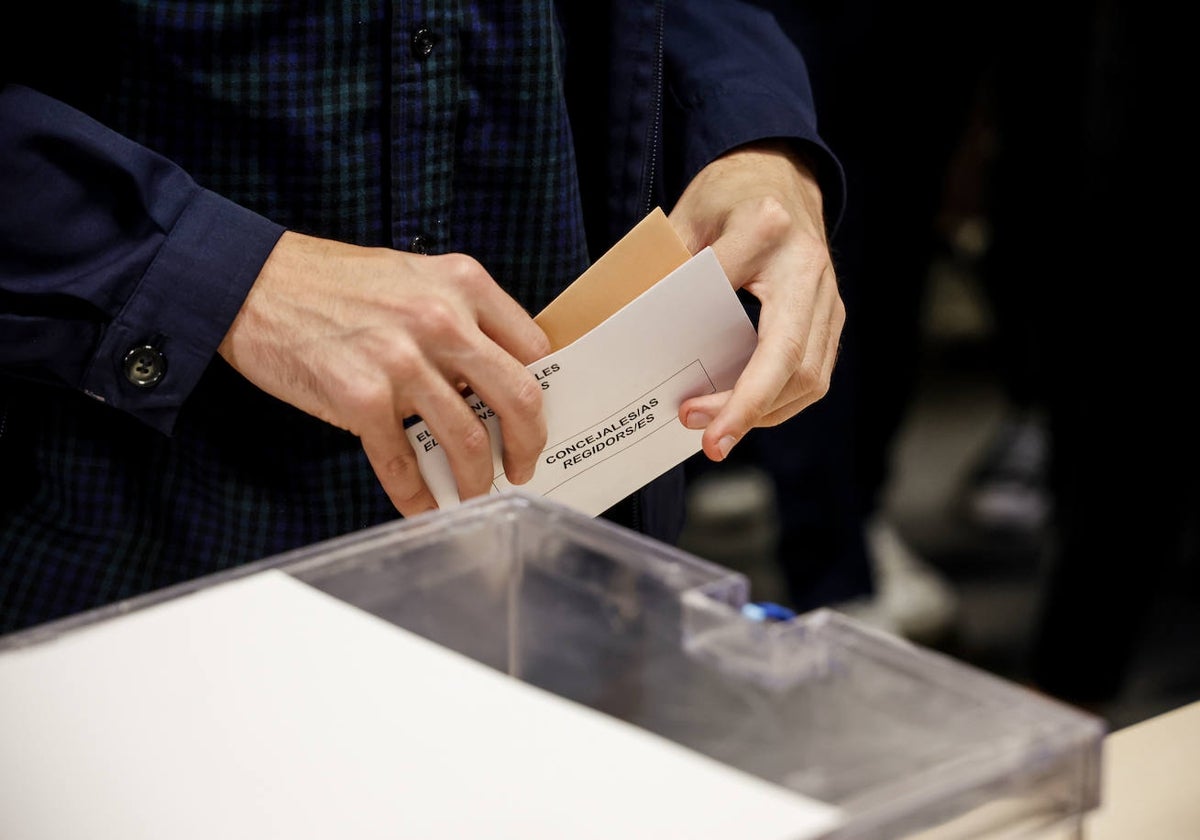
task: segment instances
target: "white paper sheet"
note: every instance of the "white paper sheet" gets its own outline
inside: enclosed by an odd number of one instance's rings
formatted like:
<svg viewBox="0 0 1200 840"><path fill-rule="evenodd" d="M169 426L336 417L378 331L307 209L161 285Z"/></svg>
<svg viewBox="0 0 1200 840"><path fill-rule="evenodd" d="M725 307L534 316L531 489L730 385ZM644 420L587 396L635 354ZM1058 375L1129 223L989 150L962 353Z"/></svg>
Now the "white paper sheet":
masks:
<svg viewBox="0 0 1200 840"><path fill-rule="evenodd" d="M685 429L678 420L678 408L686 398L731 388L753 352L758 336L710 247L706 248L577 340L528 367L542 382L548 441L533 478L520 488L595 516L699 450L702 431ZM427 485L443 510L460 502L448 460L424 421L407 428ZM471 403L491 433L494 465L493 493L513 487L504 476L500 447L500 419L477 397Z"/></svg>
<svg viewBox="0 0 1200 840"><path fill-rule="evenodd" d="M269 571L214 587L31 647L0 653L0 838L7 840L304 840L308 838L537 840L541 838L802 840L821 836L842 819L838 810L750 776L652 734L519 682L389 624L278 572Z"/></svg>

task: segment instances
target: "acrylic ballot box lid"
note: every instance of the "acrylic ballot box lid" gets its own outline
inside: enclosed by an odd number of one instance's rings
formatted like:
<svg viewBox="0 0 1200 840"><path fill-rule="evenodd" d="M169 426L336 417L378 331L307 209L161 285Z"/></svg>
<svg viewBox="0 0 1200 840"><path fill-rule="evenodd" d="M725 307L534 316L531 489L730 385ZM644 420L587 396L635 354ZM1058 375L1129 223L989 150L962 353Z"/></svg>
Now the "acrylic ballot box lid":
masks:
<svg viewBox="0 0 1200 840"><path fill-rule="evenodd" d="M14 738L31 706L57 702L47 689L16 691L34 655L111 628L140 614L273 572L377 624L399 627L489 674L498 674L628 729L628 725L782 793L827 805L836 818L819 831L797 829L796 838L947 838L1040 837L1077 827L1099 801L1102 721L962 663L824 609L779 621L755 619L746 608L753 595L744 576L623 528L521 493L507 493L344 536L197 581L0 639L0 709L6 691L25 705L3 711ZM0 776L26 779L19 803L38 799L27 768L6 767L0 755ZM210 739L189 730L180 747ZM87 709L87 688L71 700ZM564 827L563 836L590 836Z"/></svg>

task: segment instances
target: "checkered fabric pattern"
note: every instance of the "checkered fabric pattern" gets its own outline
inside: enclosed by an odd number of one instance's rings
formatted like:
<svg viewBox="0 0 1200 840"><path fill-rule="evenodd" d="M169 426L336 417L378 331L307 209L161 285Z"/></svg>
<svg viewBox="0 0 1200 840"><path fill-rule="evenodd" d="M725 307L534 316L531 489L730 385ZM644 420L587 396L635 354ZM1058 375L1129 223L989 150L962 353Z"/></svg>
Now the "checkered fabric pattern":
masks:
<svg viewBox="0 0 1200 840"><path fill-rule="evenodd" d="M531 311L537 311L587 266L587 256L570 134L561 94L560 49L550 0L427 0L397 4L358 0L199 2L129 0L115 4L120 16L109 68L93 68L101 96L89 109L110 126L179 162L203 185L294 230L361 244L410 249L416 236L430 252L467 252ZM78 394L13 383L3 421L6 474L0 486L0 634L226 568L396 517L354 438L260 393L217 359L185 406L170 439Z"/></svg>

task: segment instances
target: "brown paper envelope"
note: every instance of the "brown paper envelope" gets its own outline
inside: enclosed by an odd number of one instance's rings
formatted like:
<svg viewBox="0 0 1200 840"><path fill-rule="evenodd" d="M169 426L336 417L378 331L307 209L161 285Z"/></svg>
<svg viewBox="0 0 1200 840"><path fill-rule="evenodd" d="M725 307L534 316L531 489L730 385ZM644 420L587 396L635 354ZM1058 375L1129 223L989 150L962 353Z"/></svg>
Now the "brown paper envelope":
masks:
<svg viewBox="0 0 1200 840"><path fill-rule="evenodd" d="M655 208L535 317L535 322L539 324L550 339L553 351L568 345L589 331L688 260L692 255L674 230L661 208Z"/></svg>

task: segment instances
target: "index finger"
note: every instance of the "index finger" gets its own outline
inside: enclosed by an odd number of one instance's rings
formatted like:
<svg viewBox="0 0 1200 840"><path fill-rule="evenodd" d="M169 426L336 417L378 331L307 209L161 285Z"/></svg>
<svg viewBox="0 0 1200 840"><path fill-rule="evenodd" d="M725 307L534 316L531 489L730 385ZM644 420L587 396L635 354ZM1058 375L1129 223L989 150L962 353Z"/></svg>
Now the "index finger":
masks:
<svg viewBox="0 0 1200 840"><path fill-rule="evenodd" d="M478 325L483 334L523 365L531 363L549 354L551 347L549 339L527 311L510 295L493 282L489 281L472 290Z"/></svg>
<svg viewBox="0 0 1200 840"><path fill-rule="evenodd" d="M685 424L693 428L704 425L702 445L706 454L714 460L722 460L732 448L751 428L778 424L824 397L829 388L845 311L834 302L831 319L821 319L804 332L803 345L792 335L794 328L776 307L765 306L760 320L759 343L731 392L693 399L680 408ZM701 418L713 418L706 424L689 420L688 415L694 412Z"/></svg>
<svg viewBox="0 0 1200 840"><path fill-rule="evenodd" d="M474 354L461 375L499 420L502 443L501 451L504 470L508 480L514 484L523 484L532 478L538 459L546 444L548 427L542 410L542 387L533 374L497 345L489 342L480 354Z"/></svg>

